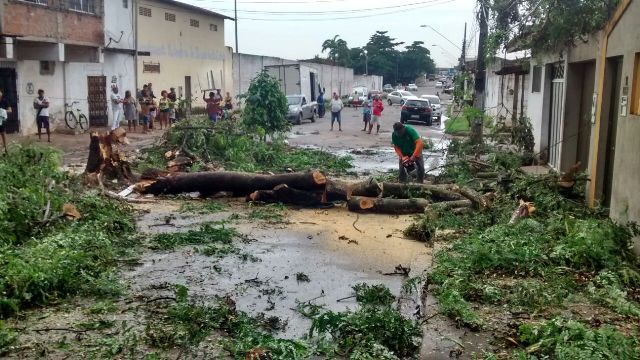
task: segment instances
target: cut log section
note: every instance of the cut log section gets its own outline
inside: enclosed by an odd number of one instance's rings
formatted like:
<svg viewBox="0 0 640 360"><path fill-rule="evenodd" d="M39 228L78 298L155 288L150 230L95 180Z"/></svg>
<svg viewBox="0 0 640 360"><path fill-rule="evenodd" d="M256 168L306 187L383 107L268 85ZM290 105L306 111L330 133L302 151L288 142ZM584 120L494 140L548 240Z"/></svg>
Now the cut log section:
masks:
<svg viewBox="0 0 640 360"><path fill-rule="evenodd" d="M430 203L428 200L415 198L411 199L393 199L381 198L359 197L354 196L349 199L347 204L350 211L361 212L381 213L386 214L406 214L419 213L423 212Z"/></svg>
<svg viewBox="0 0 640 360"><path fill-rule="evenodd" d="M327 180L326 189L326 197L327 201L332 201L347 200L353 196L357 196L376 197L380 195L381 187L379 183L374 178L370 178L360 182L349 182L341 180Z"/></svg>
<svg viewBox="0 0 640 360"><path fill-rule="evenodd" d="M285 184L277 185L273 190L259 190L254 192L247 196L247 201L253 201L269 203L281 203L309 207L315 207L327 205L321 202L321 194L313 192L298 190L290 187Z"/></svg>
<svg viewBox="0 0 640 360"><path fill-rule="evenodd" d="M433 201L437 202L442 201L446 201L461 200L465 198L462 195L453 191L454 187L450 185L437 185L394 183L383 183L381 194L383 198L395 198L399 199L422 198L429 198Z"/></svg>
<svg viewBox="0 0 640 360"><path fill-rule="evenodd" d="M270 190L279 185L284 184L296 189L306 191L316 191L321 192L325 189L326 177L318 171L270 175L220 171L221 172L179 173L173 173L162 176L163 172L158 172L159 177L151 182L147 181L136 188L142 192L155 195L199 192L203 195L208 195L224 191L231 192L236 196L246 196L257 190ZM144 177L148 180L149 174Z"/></svg>
<svg viewBox="0 0 640 360"><path fill-rule="evenodd" d="M128 183L135 179L130 166L124 155L119 152L117 144L128 144L129 142L126 136L126 130L119 128L108 133L101 134L98 132L90 132L90 140L89 151L85 173L89 175L95 176L102 187L102 178L105 177L110 180L114 179Z"/></svg>

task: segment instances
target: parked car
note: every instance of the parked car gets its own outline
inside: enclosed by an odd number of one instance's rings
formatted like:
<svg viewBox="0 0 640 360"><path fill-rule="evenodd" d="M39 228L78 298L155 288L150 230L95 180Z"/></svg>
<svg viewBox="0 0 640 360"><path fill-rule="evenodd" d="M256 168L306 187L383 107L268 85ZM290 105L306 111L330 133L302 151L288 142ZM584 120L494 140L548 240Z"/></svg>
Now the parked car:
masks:
<svg viewBox="0 0 640 360"><path fill-rule="evenodd" d="M369 90L368 97L370 97L372 99L376 96L380 97L381 98L383 97L384 93L378 90L371 90L370 92Z"/></svg>
<svg viewBox="0 0 640 360"><path fill-rule="evenodd" d="M405 101L409 98L415 97L411 92L405 91L394 91L387 95L387 101L389 105L397 104L404 105Z"/></svg>
<svg viewBox="0 0 640 360"><path fill-rule="evenodd" d="M408 84L407 89L409 91L418 91L418 89L417 85L412 83L413 84Z"/></svg>
<svg viewBox="0 0 640 360"><path fill-rule="evenodd" d="M317 114L317 102L314 101L310 102L307 101L304 95L286 95L288 106L288 112L287 117L289 121L297 125L301 124L303 119L309 119L313 122L315 122Z"/></svg>
<svg viewBox="0 0 640 360"><path fill-rule="evenodd" d="M439 122L441 121L442 111L442 107L441 102L439 97L435 95L422 95L420 98L429 100L432 110L432 119L436 120Z"/></svg>
<svg viewBox="0 0 640 360"><path fill-rule="evenodd" d="M441 81L437 81L435 85L436 88L442 88L444 85L445 84Z"/></svg>
<svg viewBox="0 0 640 360"><path fill-rule="evenodd" d="M414 97L406 100L405 104L402 106L401 113L401 122L405 123L410 120L417 118L419 121L423 122L428 126L432 126L432 109L429 100Z"/></svg>
<svg viewBox="0 0 640 360"><path fill-rule="evenodd" d="M351 106L358 106L362 104L365 100L367 100L368 89L366 87L362 86L357 86L352 89L351 94L348 98L348 102L347 103Z"/></svg>
<svg viewBox="0 0 640 360"><path fill-rule="evenodd" d="M448 94L453 94L454 90L454 87L453 86L449 86L451 87L448 87L444 89L443 88L443 93Z"/></svg>
<svg viewBox="0 0 640 360"><path fill-rule="evenodd" d="M393 86L390 84L385 84L383 87L383 91L387 93L393 92L394 90Z"/></svg>

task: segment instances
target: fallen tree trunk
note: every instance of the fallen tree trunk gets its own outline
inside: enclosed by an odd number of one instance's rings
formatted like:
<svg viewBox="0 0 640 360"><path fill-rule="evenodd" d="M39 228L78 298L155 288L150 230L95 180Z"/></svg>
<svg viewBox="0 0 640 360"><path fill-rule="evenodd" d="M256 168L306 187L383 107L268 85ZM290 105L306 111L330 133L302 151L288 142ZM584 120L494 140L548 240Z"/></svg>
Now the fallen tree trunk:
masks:
<svg viewBox="0 0 640 360"><path fill-rule="evenodd" d="M307 191L298 190L290 187L285 184L277 185L273 190L259 190L252 193L247 196L247 201L253 201L269 203L281 203L309 207L317 207L325 204L321 202L321 194Z"/></svg>
<svg viewBox="0 0 640 360"><path fill-rule="evenodd" d="M327 201L347 200L353 196L357 196L376 197L380 195L381 189L380 185L374 178L370 178L364 181L354 183L335 179L331 180L327 180L326 187L326 197Z"/></svg>
<svg viewBox="0 0 640 360"><path fill-rule="evenodd" d="M174 194L194 192L199 192L203 195L209 195L223 191L232 193L236 196L245 196L257 190L270 190L281 184L285 184L295 189L309 191L322 191L326 183L326 177L318 171L270 175L266 175L236 172L219 171L219 172L181 173L165 174L158 172L158 177L154 180L139 183L138 190L143 193L156 195L163 194ZM149 177L146 173L145 180Z"/></svg>
<svg viewBox="0 0 640 360"><path fill-rule="evenodd" d="M450 185L435 185L399 183L383 183L381 194L383 198L389 198L391 197L400 199L419 198L430 198L435 202L444 201L461 200L465 198L461 195L451 190L455 188Z"/></svg>
<svg viewBox="0 0 640 360"><path fill-rule="evenodd" d="M473 205L472 201L467 199L462 200L458 200L441 202L431 204L428 208L435 211L439 211L450 210L460 208L471 208Z"/></svg>
<svg viewBox="0 0 640 360"><path fill-rule="evenodd" d="M380 198L358 197L351 197L348 201L348 208L350 211L361 212L367 212L389 214L404 214L419 213L423 212L430 203L428 200L415 198L411 199L396 199Z"/></svg>
<svg viewBox="0 0 640 360"><path fill-rule="evenodd" d="M472 201L475 208L480 210L484 210L489 207L496 194L490 193L483 195L472 189L467 187L459 187L455 186L453 190L468 199Z"/></svg>
<svg viewBox="0 0 640 360"><path fill-rule="evenodd" d="M103 134L97 132L91 132L90 136L89 153L85 170L85 174L90 175L89 178L95 177L100 185L103 186L102 178L105 177L109 180L114 179L128 183L134 181L135 177L132 172L130 165L125 156L119 152L117 144L129 144L125 129L119 128Z"/></svg>

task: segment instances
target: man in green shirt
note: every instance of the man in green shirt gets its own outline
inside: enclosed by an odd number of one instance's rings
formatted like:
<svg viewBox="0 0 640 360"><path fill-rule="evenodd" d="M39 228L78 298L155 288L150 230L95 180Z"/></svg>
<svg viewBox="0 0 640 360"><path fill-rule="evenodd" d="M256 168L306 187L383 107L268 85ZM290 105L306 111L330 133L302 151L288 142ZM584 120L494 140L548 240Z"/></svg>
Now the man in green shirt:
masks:
<svg viewBox="0 0 640 360"><path fill-rule="evenodd" d="M411 167L413 163L417 168L417 182L422 183L424 179L425 172L424 165L424 160L422 154L423 142L420 136L413 127L398 122L393 125L392 143L399 158L399 180L402 182L407 182L408 176L407 167Z"/></svg>

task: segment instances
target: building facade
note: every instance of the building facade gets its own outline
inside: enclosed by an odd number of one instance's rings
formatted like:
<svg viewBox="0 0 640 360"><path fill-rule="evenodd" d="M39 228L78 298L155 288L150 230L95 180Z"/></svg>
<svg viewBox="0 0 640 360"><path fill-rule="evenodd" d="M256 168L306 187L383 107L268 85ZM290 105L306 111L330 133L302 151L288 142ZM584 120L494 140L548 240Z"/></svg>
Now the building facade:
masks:
<svg viewBox="0 0 640 360"><path fill-rule="evenodd" d="M104 44L103 21L103 5L101 0L66 1L62 0L1 0L0 5L0 31L2 38L2 51L0 51L0 86L13 109L6 128L7 132L12 133L30 134L36 131L36 112L32 104L38 89L43 89L51 101L50 116L54 127L64 119L65 103L77 102L76 106L86 113L90 111L86 95L89 91L91 76L101 73L103 58L102 48Z"/></svg>
<svg viewBox="0 0 640 360"><path fill-rule="evenodd" d="M224 21L233 19L220 14L172 0L138 0L136 11L138 41L136 66L138 77L138 88L150 82L155 96L159 97L161 91L175 88L179 97L192 99L192 106L201 107L205 105L202 99L203 92L219 88L223 94L227 91L235 95L232 70L232 49L224 45Z"/></svg>

